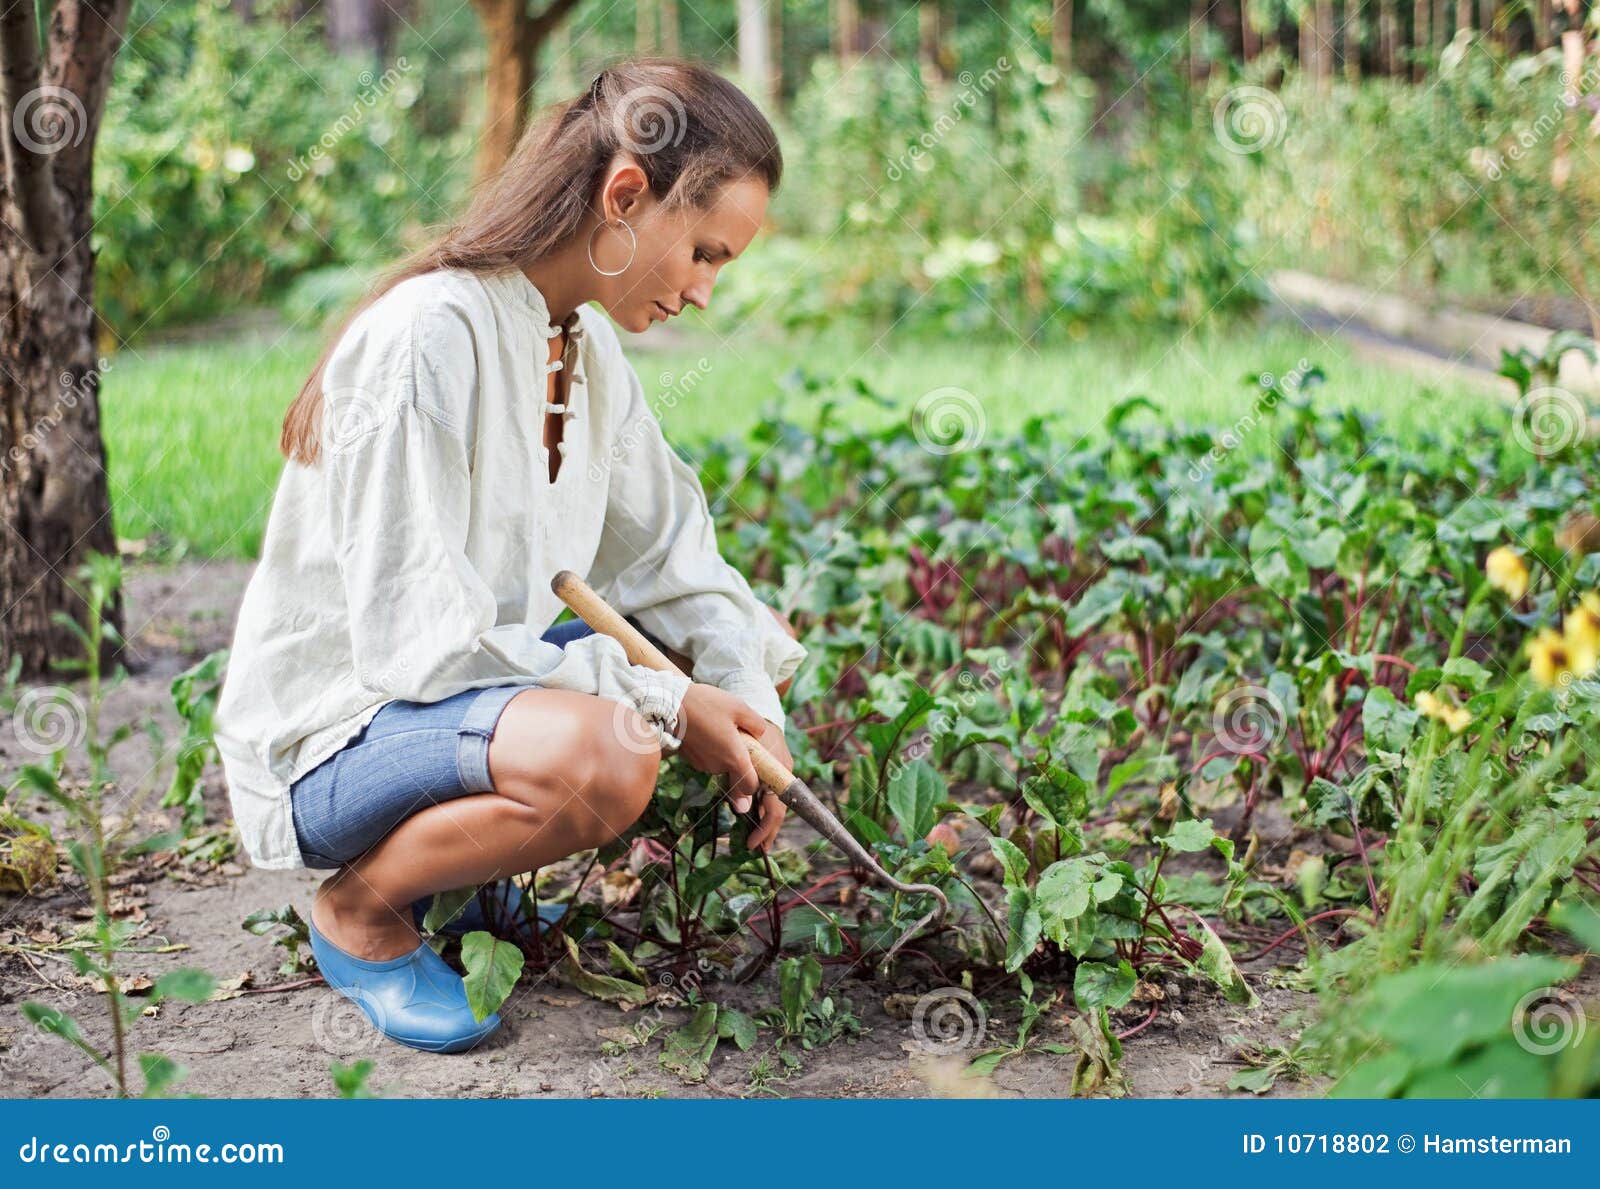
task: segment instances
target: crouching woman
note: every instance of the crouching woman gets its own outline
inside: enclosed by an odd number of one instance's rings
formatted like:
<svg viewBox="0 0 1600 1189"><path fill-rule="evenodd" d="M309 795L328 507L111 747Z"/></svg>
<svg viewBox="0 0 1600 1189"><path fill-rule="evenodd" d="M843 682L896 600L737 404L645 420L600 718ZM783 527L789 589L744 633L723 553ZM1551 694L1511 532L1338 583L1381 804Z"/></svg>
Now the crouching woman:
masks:
<svg viewBox="0 0 1600 1189"><path fill-rule="evenodd" d="M720 555L700 480L667 444L610 321L636 334L692 305L706 309L717 276L755 237L781 173L780 150L770 125L735 86L696 64L652 59L613 66L534 126L461 220L382 280L347 322L287 413L280 444L286 456L258 564L244 596L215 725L234 815L252 862L264 868L331 868L309 911L313 952L327 981L395 1042L441 1053L473 1047L500 1024L472 1017L461 978L419 936L415 906L437 891L497 883L617 838L647 807L665 748L703 772L726 774L734 810L759 812L750 845L765 850L783 819L782 803L761 791L742 739L753 735L787 765L780 695L805 655L788 625ZM692 679L631 665L617 641L564 621L549 580L571 568L692 672Z"/></svg>

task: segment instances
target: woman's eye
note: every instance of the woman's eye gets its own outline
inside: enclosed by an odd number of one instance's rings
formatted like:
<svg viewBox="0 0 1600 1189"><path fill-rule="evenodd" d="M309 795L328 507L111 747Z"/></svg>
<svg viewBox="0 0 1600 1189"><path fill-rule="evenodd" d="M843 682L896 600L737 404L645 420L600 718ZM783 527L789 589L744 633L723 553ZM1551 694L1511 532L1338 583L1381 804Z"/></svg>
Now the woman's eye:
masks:
<svg viewBox="0 0 1600 1189"><path fill-rule="evenodd" d="M709 262L710 256L700 249L696 249L693 258L695 263L704 262Z"/></svg>

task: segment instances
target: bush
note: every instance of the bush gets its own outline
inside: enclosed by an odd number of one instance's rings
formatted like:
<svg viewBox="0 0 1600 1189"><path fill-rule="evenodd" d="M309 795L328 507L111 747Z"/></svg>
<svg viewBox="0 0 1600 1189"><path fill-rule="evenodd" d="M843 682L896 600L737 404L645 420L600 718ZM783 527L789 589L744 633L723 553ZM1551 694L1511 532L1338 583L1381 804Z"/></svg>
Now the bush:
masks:
<svg viewBox="0 0 1600 1189"><path fill-rule="evenodd" d="M271 19L248 25L215 0L193 6L140 4L130 21L131 39L120 56L96 158L96 240L100 314L119 338L128 339L151 327L188 321L273 295L300 272L332 264L363 264L390 256L453 210L473 141L467 133L429 134L412 108L441 66L401 55L386 71L329 55L310 30Z"/></svg>

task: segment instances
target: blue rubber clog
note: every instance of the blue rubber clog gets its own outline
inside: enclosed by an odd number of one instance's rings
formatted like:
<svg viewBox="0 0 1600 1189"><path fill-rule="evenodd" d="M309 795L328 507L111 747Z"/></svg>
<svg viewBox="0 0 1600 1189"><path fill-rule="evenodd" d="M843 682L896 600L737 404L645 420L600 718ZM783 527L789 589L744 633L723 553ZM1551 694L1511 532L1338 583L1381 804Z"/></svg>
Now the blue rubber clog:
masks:
<svg viewBox="0 0 1600 1189"><path fill-rule="evenodd" d="M468 1002L463 979L425 942L407 954L383 961L364 960L341 949L324 937L308 917L310 944L319 969L330 987L357 1004L373 1026L384 1035L403 1045L430 1052L451 1053L471 1049L500 1026L500 1016L494 1012L481 1021L475 1018Z"/></svg>
<svg viewBox="0 0 1600 1189"><path fill-rule="evenodd" d="M476 895L465 903L454 918L442 925L438 932L451 935L459 935L474 931L490 929ZM496 915L499 922L514 918L519 927L526 927L526 915L522 906L523 894L520 888L510 880L497 881L491 896L497 896L504 909ZM538 906L541 935L565 915L567 905L546 903ZM413 918L419 930L434 896L430 894L416 899L412 904Z"/></svg>

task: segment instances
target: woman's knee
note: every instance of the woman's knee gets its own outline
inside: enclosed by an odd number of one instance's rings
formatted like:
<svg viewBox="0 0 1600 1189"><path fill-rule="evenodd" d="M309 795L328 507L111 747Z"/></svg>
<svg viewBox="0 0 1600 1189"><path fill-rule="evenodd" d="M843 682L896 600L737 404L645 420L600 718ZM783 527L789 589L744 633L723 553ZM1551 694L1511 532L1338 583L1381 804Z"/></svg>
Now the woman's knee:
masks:
<svg viewBox="0 0 1600 1189"><path fill-rule="evenodd" d="M607 699L564 691L530 690L513 697L503 712L490 743L488 768L496 792L539 809L548 818L560 817L584 846L601 846L625 832L645 810L653 794L662 756L653 730L633 708Z"/></svg>

